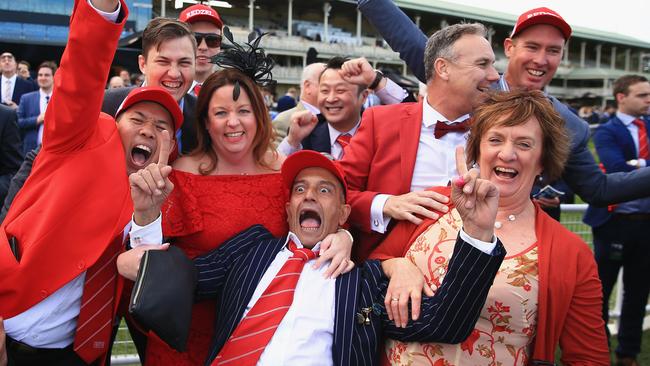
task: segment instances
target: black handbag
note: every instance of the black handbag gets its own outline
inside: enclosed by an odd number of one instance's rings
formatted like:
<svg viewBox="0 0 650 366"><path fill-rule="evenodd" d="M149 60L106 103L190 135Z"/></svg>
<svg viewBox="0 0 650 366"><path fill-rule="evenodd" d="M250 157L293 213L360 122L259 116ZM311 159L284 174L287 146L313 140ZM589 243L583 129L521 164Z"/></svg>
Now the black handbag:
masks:
<svg viewBox="0 0 650 366"><path fill-rule="evenodd" d="M193 263L178 247L170 246L167 251L159 250L150 250L145 252L141 260L139 271L131 295L129 306L129 312L138 323L143 327L154 332L171 347L180 352L185 351L189 333L194 295L197 282L197 273Z"/></svg>

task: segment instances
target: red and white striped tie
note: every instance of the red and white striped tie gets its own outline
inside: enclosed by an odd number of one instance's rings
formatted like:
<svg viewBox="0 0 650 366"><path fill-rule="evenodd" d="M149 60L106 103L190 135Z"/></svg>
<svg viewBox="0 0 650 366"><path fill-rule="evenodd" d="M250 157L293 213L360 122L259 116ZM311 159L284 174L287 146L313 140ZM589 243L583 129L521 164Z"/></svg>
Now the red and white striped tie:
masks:
<svg viewBox="0 0 650 366"><path fill-rule="evenodd" d="M638 130L639 148L639 152L638 157L641 159L648 159L650 156L648 145L648 138L646 126L643 120L639 119L634 119L633 124L637 126Z"/></svg>
<svg viewBox="0 0 650 366"><path fill-rule="evenodd" d="M75 336L73 346L74 351L87 363L92 363L108 351L112 327L113 313L117 280L116 259L123 244L122 237L114 239L95 264L87 270Z"/></svg>
<svg viewBox="0 0 650 366"><path fill-rule="evenodd" d="M291 240L288 247L293 253L292 257L288 259L258 300L235 329L226 343L211 365L233 365L242 366L255 365L293 302L295 288L305 263L314 258L316 254L311 249L298 248Z"/></svg>

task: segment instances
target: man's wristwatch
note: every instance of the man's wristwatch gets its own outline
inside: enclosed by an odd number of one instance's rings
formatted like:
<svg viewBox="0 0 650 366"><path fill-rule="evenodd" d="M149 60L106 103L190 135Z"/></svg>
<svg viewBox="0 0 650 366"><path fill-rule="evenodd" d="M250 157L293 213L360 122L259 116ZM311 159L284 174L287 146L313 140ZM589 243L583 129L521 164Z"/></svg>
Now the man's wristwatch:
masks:
<svg viewBox="0 0 650 366"><path fill-rule="evenodd" d="M372 90L376 89L381 81L384 77L384 75L381 71L377 70L375 70L375 74L376 74L375 78L372 83L367 87Z"/></svg>

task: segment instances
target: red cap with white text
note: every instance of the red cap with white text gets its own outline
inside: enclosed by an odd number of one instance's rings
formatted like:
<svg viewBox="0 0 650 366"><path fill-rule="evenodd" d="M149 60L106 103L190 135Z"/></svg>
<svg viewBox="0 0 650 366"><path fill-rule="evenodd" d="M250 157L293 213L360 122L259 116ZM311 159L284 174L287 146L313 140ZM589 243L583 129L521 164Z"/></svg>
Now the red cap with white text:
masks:
<svg viewBox="0 0 650 366"><path fill-rule="evenodd" d="M215 10L208 6L200 4L196 4L189 7L185 9L180 13L179 20L180 21L190 24L199 21L204 21L212 23L220 29L223 27L223 22L218 14Z"/></svg>
<svg viewBox="0 0 650 366"><path fill-rule="evenodd" d="M566 41L571 37L572 30L568 23L556 12L546 7L541 7L527 11L520 15L512 31L510 38L512 38L519 34L528 27L539 24L544 24L553 26L559 29Z"/></svg>

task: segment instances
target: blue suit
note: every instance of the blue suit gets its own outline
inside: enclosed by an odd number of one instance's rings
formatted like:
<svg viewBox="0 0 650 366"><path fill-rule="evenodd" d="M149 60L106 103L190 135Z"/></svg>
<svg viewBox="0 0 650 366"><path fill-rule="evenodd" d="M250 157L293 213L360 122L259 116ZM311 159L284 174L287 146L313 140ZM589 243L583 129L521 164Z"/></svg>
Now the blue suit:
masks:
<svg viewBox="0 0 650 366"><path fill-rule="evenodd" d="M37 141L39 126L36 121L41 112L40 109L40 91L37 90L23 95L20 100L19 106L17 110L18 118L18 124L21 130L21 134L23 141L23 153L26 154L37 147L38 143Z"/></svg>
<svg viewBox="0 0 650 366"><path fill-rule="evenodd" d="M593 139L600 159L605 168L607 173L620 172L630 172L638 169L626 163L626 161L639 158L636 147L628 129L615 115L610 120L599 127L594 134ZM584 217L583 221L588 225L592 227L598 227L606 223L612 217L612 212L604 207L598 207L590 205ZM650 132L650 127L646 120L646 129ZM646 166L650 166L650 160L646 160Z"/></svg>
<svg viewBox="0 0 650 366"><path fill-rule="evenodd" d="M617 279L620 268L623 267L623 301L617 338L619 342L615 352L620 356L635 357L640 351L643 319L650 289L650 282L644 274L650 266L650 240L647 235L647 229L650 224L650 196L621 204L612 210L590 206L585 214L584 221L592 227L594 240L594 250L599 274L603 287L603 299L609 299ZM629 128L617 117L615 116L596 130L593 138L599 157L607 172L628 172L637 169L626 163L627 160L638 159L638 152ZM603 301L603 317L607 323L609 311L609 301ZM646 130L650 130L650 124L645 120ZM650 160L646 160L646 164L650 166Z"/></svg>
<svg viewBox="0 0 650 366"><path fill-rule="evenodd" d="M348 273L337 278L335 288L335 320L332 350L332 357L335 365L378 365L382 336L408 341L419 341L455 343L463 341L472 331L495 275L505 254L503 246L499 242L492 255L486 255L458 238L454 253L445 280L434 297L423 298L422 315L418 321L410 322L406 328L397 328L388 320L383 304L388 282L378 261L370 261ZM278 253L284 246L287 237L275 238L264 227L257 225L242 232L212 252L195 259L198 276L197 297L202 298L219 298L216 332L206 365L210 365L238 324L260 280ZM372 308L369 325L360 324L357 319L363 308Z"/></svg>
<svg viewBox="0 0 650 366"><path fill-rule="evenodd" d="M23 79L17 75L13 93L11 98L13 102L19 105L21 97L25 94L33 91L38 90L37 84L32 81L28 81ZM3 91L1 86L0 89L0 100L3 100Z"/></svg>
<svg viewBox="0 0 650 366"><path fill-rule="evenodd" d="M609 204L626 201L650 195L650 169L639 169L632 172L609 174L605 175L599 169L587 147L589 136L588 124L573 113L563 104L553 97L549 96L554 108L564 119L571 138L571 151L562 177L572 190L585 201L598 206L605 206ZM390 0L358 0L359 8L362 13L387 41L393 50L397 51L418 79L425 82L424 53L427 38L403 12ZM495 83L494 88L501 90L503 83Z"/></svg>

